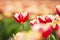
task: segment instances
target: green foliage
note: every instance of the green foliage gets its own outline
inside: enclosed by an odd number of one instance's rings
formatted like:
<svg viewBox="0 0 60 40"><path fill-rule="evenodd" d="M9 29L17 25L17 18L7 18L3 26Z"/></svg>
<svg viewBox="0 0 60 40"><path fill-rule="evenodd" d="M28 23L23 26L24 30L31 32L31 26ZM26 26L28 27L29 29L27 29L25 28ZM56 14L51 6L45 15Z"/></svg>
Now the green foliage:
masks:
<svg viewBox="0 0 60 40"><path fill-rule="evenodd" d="M47 39L50 40L58 40L58 36L57 36L55 31L53 30L51 34Z"/></svg>
<svg viewBox="0 0 60 40"><path fill-rule="evenodd" d="M16 22L13 17L11 18L3 18L2 22L1 20L0 23L0 40L8 40L9 37L13 36L13 34L16 34L18 32L23 31L22 25ZM28 21L24 23L24 27L25 25L24 30L27 31L30 29L29 20Z"/></svg>

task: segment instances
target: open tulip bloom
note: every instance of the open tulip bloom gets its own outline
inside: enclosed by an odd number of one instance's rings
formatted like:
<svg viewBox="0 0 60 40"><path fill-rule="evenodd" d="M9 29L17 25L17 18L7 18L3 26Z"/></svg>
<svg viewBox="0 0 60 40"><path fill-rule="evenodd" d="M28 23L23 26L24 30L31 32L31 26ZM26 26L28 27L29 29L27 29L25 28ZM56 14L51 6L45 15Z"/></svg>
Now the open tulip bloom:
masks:
<svg viewBox="0 0 60 40"><path fill-rule="evenodd" d="M45 16L38 16L37 19L34 19L30 21L31 29L32 31L36 31L40 33L43 33L41 35L43 39L43 40L52 40L53 39L54 40L56 39L56 35L57 35L56 32L60 35L58 31L60 29L60 17L59 16L60 16L60 10L59 10L60 6L56 6L56 12L57 14L56 15L47 15L47 14ZM27 21L29 17L29 13L15 13L14 18L16 20L17 23L20 23L22 24ZM25 27L23 26L23 28ZM55 32L55 34L53 32ZM52 39L51 39L52 36ZM28 26L29 27L29 26ZM56 35L55 34L56 34ZM34 37L33 37L34 38Z"/></svg>
<svg viewBox="0 0 60 40"><path fill-rule="evenodd" d="M22 24L23 28L24 31L24 24L23 23L27 21L29 16L29 13L15 13L14 18L16 21L17 22Z"/></svg>
<svg viewBox="0 0 60 40"><path fill-rule="evenodd" d="M27 21L29 16L29 13L16 13L14 16L15 20L19 23L23 23Z"/></svg>

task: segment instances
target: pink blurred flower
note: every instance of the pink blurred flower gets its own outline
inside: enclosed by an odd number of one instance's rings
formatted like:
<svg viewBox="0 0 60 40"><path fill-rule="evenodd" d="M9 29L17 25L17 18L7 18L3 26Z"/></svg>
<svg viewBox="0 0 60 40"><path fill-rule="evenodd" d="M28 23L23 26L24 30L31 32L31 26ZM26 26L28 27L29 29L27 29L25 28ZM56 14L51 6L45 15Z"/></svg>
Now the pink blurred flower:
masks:
<svg viewBox="0 0 60 40"><path fill-rule="evenodd" d="M17 13L14 15L14 19L19 23L22 23L27 21L29 16L29 13Z"/></svg>

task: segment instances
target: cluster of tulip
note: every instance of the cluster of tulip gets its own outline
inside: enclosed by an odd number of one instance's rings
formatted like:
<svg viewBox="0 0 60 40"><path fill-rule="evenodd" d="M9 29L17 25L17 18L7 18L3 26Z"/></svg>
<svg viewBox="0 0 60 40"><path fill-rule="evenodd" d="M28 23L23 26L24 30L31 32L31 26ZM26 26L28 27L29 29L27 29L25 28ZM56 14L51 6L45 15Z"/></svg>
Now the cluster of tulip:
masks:
<svg viewBox="0 0 60 40"><path fill-rule="evenodd" d="M40 33L41 35L39 37L41 36L43 39L41 40L43 40L47 38L51 35L53 30L57 33L56 34L60 35L58 34L59 32L58 31L60 28L60 20L59 15L60 17L60 12L59 8L60 6L56 6L56 9L57 15L50 15L46 14L48 15L39 16L35 19L30 21L30 23L32 31L36 31ZM14 16L14 18L17 22L22 24L28 20L29 14L30 13L16 13ZM17 40L29 40L27 39L22 39L24 38L21 39L20 37L22 36L20 36L19 39L16 39ZM40 40L42 39L30 39L31 40ZM33 36L35 34L36 36L36 33L33 34ZM21 34L17 35L19 36ZM23 28L24 30L24 25ZM32 37L32 35L30 36ZM16 38L16 36L14 37ZM34 38L34 36L33 37Z"/></svg>

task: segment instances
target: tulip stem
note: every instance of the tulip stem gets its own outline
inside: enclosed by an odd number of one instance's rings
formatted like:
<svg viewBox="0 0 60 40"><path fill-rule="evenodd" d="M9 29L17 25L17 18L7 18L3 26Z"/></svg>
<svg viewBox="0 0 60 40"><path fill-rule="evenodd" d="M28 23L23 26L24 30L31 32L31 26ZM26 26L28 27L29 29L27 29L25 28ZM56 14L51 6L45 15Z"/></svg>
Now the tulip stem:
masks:
<svg viewBox="0 0 60 40"><path fill-rule="evenodd" d="M22 27L24 31L24 24L22 22Z"/></svg>

